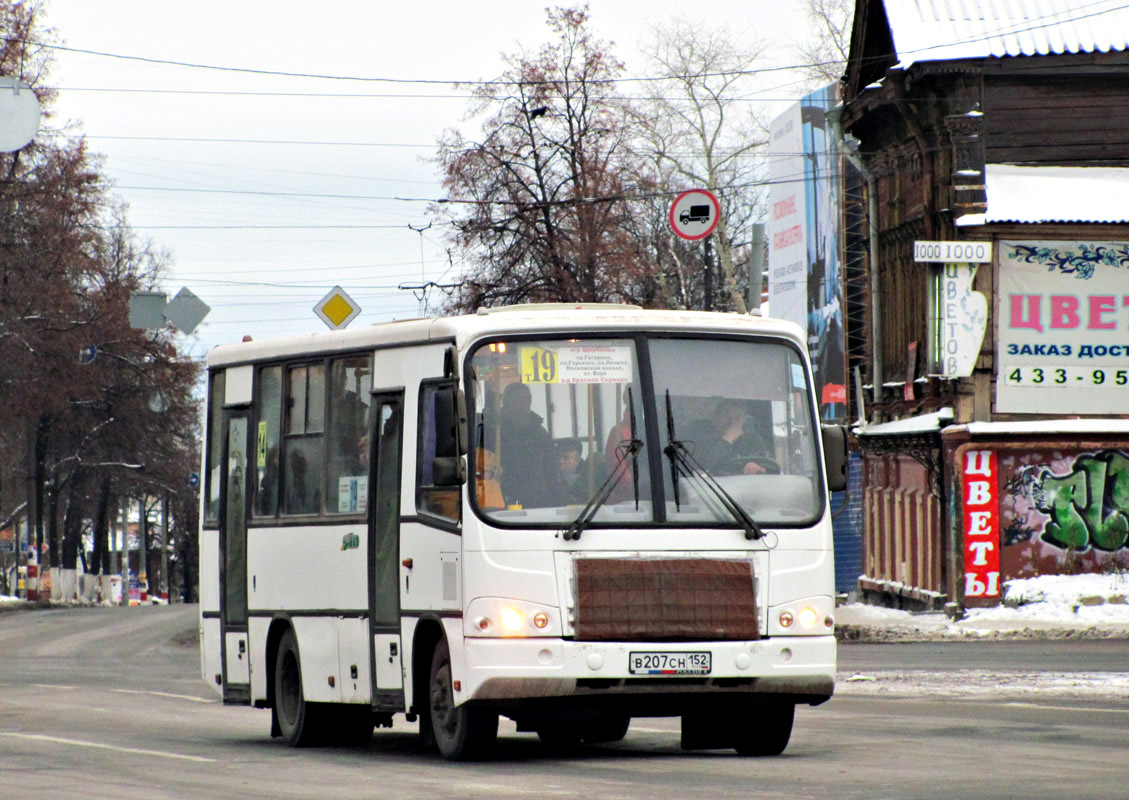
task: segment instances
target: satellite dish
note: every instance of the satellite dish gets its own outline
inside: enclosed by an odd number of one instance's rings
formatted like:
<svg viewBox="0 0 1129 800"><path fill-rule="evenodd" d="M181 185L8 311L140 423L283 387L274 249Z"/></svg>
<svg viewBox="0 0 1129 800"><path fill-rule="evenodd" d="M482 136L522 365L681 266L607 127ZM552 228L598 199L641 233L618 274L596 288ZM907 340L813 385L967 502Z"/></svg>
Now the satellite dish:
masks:
<svg viewBox="0 0 1129 800"><path fill-rule="evenodd" d="M12 78L0 77L0 152L14 152L26 146L32 139L39 128L41 113L39 102L35 94L27 84Z"/></svg>

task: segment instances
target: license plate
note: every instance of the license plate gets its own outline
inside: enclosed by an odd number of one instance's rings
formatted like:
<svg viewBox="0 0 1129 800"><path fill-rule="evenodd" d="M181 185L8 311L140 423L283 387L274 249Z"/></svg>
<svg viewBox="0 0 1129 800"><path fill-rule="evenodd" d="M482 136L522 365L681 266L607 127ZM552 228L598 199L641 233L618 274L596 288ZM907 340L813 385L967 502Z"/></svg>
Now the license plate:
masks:
<svg viewBox="0 0 1129 800"><path fill-rule="evenodd" d="M711 654L707 652L629 652L629 673L636 675L705 675L711 673Z"/></svg>

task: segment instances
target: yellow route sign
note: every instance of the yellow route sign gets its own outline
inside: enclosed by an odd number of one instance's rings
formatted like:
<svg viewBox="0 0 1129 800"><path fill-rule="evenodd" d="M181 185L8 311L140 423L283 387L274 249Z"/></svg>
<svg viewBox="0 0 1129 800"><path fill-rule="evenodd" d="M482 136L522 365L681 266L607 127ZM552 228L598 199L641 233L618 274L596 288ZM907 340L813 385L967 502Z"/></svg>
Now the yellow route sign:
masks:
<svg viewBox="0 0 1129 800"><path fill-rule="evenodd" d="M556 353L547 349L536 347L522 347L520 351L521 371L521 379L523 383L558 383L558 361Z"/></svg>

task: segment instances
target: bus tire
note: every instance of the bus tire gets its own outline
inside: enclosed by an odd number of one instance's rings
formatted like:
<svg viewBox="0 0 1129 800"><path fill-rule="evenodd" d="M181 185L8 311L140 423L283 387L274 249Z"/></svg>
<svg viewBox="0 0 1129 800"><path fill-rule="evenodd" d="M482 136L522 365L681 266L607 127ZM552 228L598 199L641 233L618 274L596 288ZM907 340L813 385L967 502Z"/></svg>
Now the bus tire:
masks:
<svg viewBox="0 0 1129 800"><path fill-rule="evenodd" d="M567 751L577 748L580 744L585 732L585 725L583 720L570 720L566 719L545 722L537 726L536 732L541 742L551 749L558 751Z"/></svg>
<svg viewBox="0 0 1129 800"><path fill-rule="evenodd" d="M291 747L307 747L320 743L321 733L317 710L305 701L301 678L301 667L296 636L291 628L283 634L278 647L274 676L275 684L275 715L281 736Z"/></svg>
<svg viewBox="0 0 1129 800"><path fill-rule="evenodd" d="M476 760L487 756L493 749L497 737L498 725L498 713L466 704L456 706L452 685L449 647L445 639L440 639L435 648L430 668L428 712L430 716L431 732L438 751L444 758L454 761Z"/></svg>
<svg viewBox="0 0 1129 800"><path fill-rule="evenodd" d="M741 730L734 746L740 756L773 756L781 754L787 746L793 728L795 704L776 702L750 708L750 724Z"/></svg>
<svg viewBox="0 0 1129 800"><path fill-rule="evenodd" d="M589 721L584 730L583 741L587 744L605 744L620 741L626 736L632 719L627 714L611 714L601 716Z"/></svg>

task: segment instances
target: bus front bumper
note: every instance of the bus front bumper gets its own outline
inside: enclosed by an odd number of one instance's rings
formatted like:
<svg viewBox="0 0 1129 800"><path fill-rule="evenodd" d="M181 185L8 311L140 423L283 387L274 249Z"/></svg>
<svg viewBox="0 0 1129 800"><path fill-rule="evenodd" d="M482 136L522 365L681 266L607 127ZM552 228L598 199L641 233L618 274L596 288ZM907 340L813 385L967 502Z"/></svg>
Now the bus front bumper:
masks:
<svg viewBox="0 0 1129 800"><path fill-rule="evenodd" d="M507 639L465 638L464 643L465 662L458 701L502 701L582 695L744 693L793 697L798 702L817 704L833 695L836 666L836 641L834 635L777 637L754 641L712 642L578 642L556 639ZM631 670L632 655L709 653L709 672L702 675L649 670Z"/></svg>

